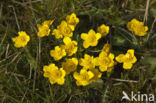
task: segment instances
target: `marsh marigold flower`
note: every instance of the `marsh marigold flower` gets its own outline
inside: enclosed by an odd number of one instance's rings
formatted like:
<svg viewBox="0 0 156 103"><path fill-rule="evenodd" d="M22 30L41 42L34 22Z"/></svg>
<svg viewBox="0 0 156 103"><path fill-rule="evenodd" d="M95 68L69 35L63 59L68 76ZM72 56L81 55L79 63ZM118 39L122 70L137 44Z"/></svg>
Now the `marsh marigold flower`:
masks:
<svg viewBox="0 0 156 103"><path fill-rule="evenodd" d="M54 35L56 39L63 38L63 35L61 33L58 29L54 29L52 33L52 35Z"/></svg>
<svg viewBox="0 0 156 103"><path fill-rule="evenodd" d="M50 27L50 25L52 25L54 21L55 20L47 20L43 22L42 25L48 25L46 26Z"/></svg>
<svg viewBox="0 0 156 103"><path fill-rule="evenodd" d="M59 46L55 46L55 49L50 51L50 54L56 61L62 59L65 55L66 57L66 54L65 49L60 48Z"/></svg>
<svg viewBox="0 0 156 103"><path fill-rule="evenodd" d="M72 15L67 15L66 18L66 20L68 24L72 30L73 32L76 26L79 22L79 17L78 19L75 13L70 14Z"/></svg>
<svg viewBox="0 0 156 103"><path fill-rule="evenodd" d="M72 29L70 27L67 23L66 21L62 21L60 25L56 27L58 28L56 29L54 29L52 35L54 35L58 40L58 38L62 38L63 36L66 37L72 37L73 35ZM61 35L62 35L62 36L61 37Z"/></svg>
<svg viewBox="0 0 156 103"><path fill-rule="evenodd" d="M70 56L71 56L77 52L77 47L78 49L77 44L77 42L76 41L72 41L69 37L64 37L63 41L65 45L62 45L61 48L65 49L65 50L69 57Z"/></svg>
<svg viewBox="0 0 156 103"><path fill-rule="evenodd" d="M98 44L98 40L101 38L101 34L100 33L96 33L92 28L88 33L87 35L87 33L83 33L81 34L81 38L84 40L83 45L84 48L88 48L90 46L96 46Z"/></svg>
<svg viewBox="0 0 156 103"><path fill-rule="evenodd" d="M85 86L91 83L91 79L95 76L94 75L91 71L87 71L86 69L82 69L81 68L80 73L76 72L75 71L73 75L74 77L77 81L76 82L77 86Z"/></svg>
<svg viewBox="0 0 156 103"><path fill-rule="evenodd" d="M103 24L97 28L98 34L99 32L102 36L106 36L109 32L109 26L107 26L104 24Z"/></svg>
<svg viewBox="0 0 156 103"><path fill-rule="evenodd" d="M129 23L128 21L127 27L129 31L134 32L135 35L139 36L143 36L147 34L148 28L147 26L144 26L143 22L141 22L136 19L132 19Z"/></svg>
<svg viewBox="0 0 156 103"><path fill-rule="evenodd" d="M95 67L96 63L95 65L96 61L95 62L96 58L95 60L94 57L87 54L85 54L83 59L82 57L79 62L81 63L79 63L82 67L83 65L83 68L87 69L91 69Z"/></svg>
<svg viewBox="0 0 156 103"><path fill-rule="evenodd" d="M108 43L104 44L102 51L104 51L109 54L110 52L111 45L107 42Z"/></svg>
<svg viewBox="0 0 156 103"><path fill-rule="evenodd" d="M106 72L111 72L114 67L115 63L113 59L114 59L114 54L111 53L107 54L106 52L102 51L99 55L98 59L99 63L98 66L99 64L99 68L101 72L108 71Z"/></svg>
<svg viewBox="0 0 156 103"><path fill-rule="evenodd" d="M94 68L90 69L90 70L94 75L92 79L89 81L94 82L101 78L102 74L101 72L98 71L100 70Z"/></svg>
<svg viewBox="0 0 156 103"><path fill-rule="evenodd" d="M66 72L62 69L64 68L60 68L60 69L56 66L54 65L56 64L50 64L49 66L45 66L43 67L44 75L43 73L44 77L49 78L51 84L55 84L56 83L60 85L63 85L65 80L64 78L66 74Z"/></svg>
<svg viewBox="0 0 156 103"><path fill-rule="evenodd" d="M19 33L18 31L18 36L17 36L13 38L12 39L13 43L14 41L14 45L16 48L25 47L30 40L29 34L28 36L27 33L24 31L20 31Z"/></svg>
<svg viewBox="0 0 156 103"><path fill-rule="evenodd" d="M39 31L38 31L37 35L40 37L49 36L51 30L49 28L51 24L52 24L54 20L46 20L48 21L44 21L42 24L38 24L37 26Z"/></svg>
<svg viewBox="0 0 156 103"><path fill-rule="evenodd" d="M115 59L120 63L123 63L123 68L126 69L131 69L133 65L137 60L134 54L134 50L133 49L129 49L126 54L122 54L118 55Z"/></svg>
<svg viewBox="0 0 156 103"><path fill-rule="evenodd" d="M68 73L75 71L77 68L78 62L77 58L70 58L72 59L67 59L65 63L64 61L62 64L63 69L66 71L66 74L70 74Z"/></svg>

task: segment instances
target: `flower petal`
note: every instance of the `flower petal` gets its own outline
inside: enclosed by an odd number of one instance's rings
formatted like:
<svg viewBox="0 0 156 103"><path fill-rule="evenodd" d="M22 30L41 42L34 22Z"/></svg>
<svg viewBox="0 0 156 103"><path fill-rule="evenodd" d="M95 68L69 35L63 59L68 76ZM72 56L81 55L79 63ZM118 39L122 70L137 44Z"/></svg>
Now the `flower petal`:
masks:
<svg viewBox="0 0 156 103"><path fill-rule="evenodd" d="M126 52L129 53L130 53L133 58L134 54L134 49L130 49Z"/></svg>
<svg viewBox="0 0 156 103"><path fill-rule="evenodd" d="M133 65L132 63L123 63L123 68L126 69L131 69Z"/></svg>
<svg viewBox="0 0 156 103"><path fill-rule="evenodd" d="M90 79L95 76L94 75L91 71L90 71L88 71L89 80Z"/></svg>
<svg viewBox="0 0 156 103"><path fill-rule="evenodd" d="M101 37L101 34L100 33L96 33L96 37L98 41Z"/></svg>
<svg viewBox="0 0 156 103"><path fill-rule="evenodd" d="M85 40L86 40L88 36L87 33L82 33L81 36L82 39Z"/></svg>
<svg viewBox="0 0 156 103"><path fill-rule="evenodd" d="M71 42L71 39L68 37L64 37L63 41L66 45Z"/></svg>
<svg viewBox="0 0 156 103"><path fill-rule="evenodd" d="M107 71L107 68L109 67L105 66L100 66L99 68L101 72Z"/></svg>
<svg viewBox="0 0 156 103"><path fill-rule="evenodd" d="M86 41L83 42L83 47L86 48L90 47L89 46L89 43Z"/></svg>
<svg viewBox="0 0 156 103"><path fill-rule="evenodd" d="M122 63L124 60L124 56L126 55L123 54L118 55L116 58L115 57L116 61L119 61L117 62Z"/></svg>

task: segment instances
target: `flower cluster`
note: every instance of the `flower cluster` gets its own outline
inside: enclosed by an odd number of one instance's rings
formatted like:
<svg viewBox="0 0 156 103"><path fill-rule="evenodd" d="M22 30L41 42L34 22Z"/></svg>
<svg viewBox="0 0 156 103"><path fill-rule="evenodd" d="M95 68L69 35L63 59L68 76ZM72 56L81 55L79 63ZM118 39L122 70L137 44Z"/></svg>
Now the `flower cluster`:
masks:
<svg viewBox="0 0 156 103"><path fill-rule="evenodd" d="M138 19L133 19L129 22L128 22L127 26L128 30L132 32L136 35L139 36L143 36L147 34L148 28L147 26L144 26L144 23L137 20Z"/></svg>
<svg viewBox="0 0 156 103"><path fill-rule="evenodd" d="M79 22L79 20L76 15L77 14L73 13L72 14L67 16L66 18L66 22L65 20L62 21L60 25L57 26L57 29L54 29L52 35L54 35L57 39L65 37L72 37L73 35L73 31L74 31L76 26Z"/></svg>
<svg viewBox="0 0 156 103"><path fill-rule="evenodd" d="M62 21L60 25L58 25L56 29L53 29L52 34L55 38L60 40L61 42L62 43L56 46L51 50L50 51L50 55L55 61L59 67L56 66L56 64L52 63L50 65L46 65L43 67L44 77L49 79L50 83L53 84L58 83L56 84L63 85L65 82L65 76L70 74L73 73L73 76L76 81L76 85L79 86L85 86L90 84L96 81L101 78L103 72L111 72L114 68L117 63L117 62L122 63L123 63L123 68L126 69L131 69L133 65L137 60L137 59L134 54L134 50L133 49L129 49L126 54L120 54L116 57L114 56L116 55L111 52L111 45L107 42L100 51L98 55L96 57L85 52L83 56L78 59L79 53L77 53L78 49L78 42L74 40L73 39L74 31L76 27L76 26L79 22L79 19L74 12L70 15L67 15L65 20ZM103 24L97 28L97 32L92 29L89 30L88 33L81 33L80 37L83 41L83 49L86 49L90 47L94 47L98 45L98 41L105 36L109 34L110 27ZM135 35L141 36L145 35L147 30L148 30L148 27L144 26L144 24L135 19L134 19L128 23L127 26L129 30L135 33ZM30 39L29 35L26 34L26 32L22 31L17 33L20 35L11 39L14 43L14 46L18 48L26 46ZM37 36L42 37L49 36L51 31L50 27L52 24L54 20L47 20L40 24L37 25L38 29Z"/></svg>
<svg viewBox="0 0 156 103"><path fill-rule="evenodd" d="M55 61L59 61L59 60L63 59L63 57L73 56L77 51L78 47L76 46L78 45L77 41L73 40L72 41L73 31L74 31L77 24L78 24L79 20L76 15L75 13L71 13L73 14L69 15L66 17L66 21L64 20L62 21L60 25L57 26L57 29L54 29L52 33L52 35L54 35L56 39L58 39L62 38L63 42L64 43L58 46L54 46L56 47L52 50L50 52L51 57L53 57ZM62 68L60 70L64 71L66 75L67 75L76 70L78 65L78 61L77 58L69 58L67 59L61 63ZM63 77L61 76L56 76L54 77L58 79L58 80L62 78L65 76L64 74ZM60 83L56 81L57 82L51 82L51 79L49 78L51 84L57 83L60 84ZM52 70L56 68L56 67L52 66L54 67L51 67ZM53 71L57 73L59 71ZM47 72L44 70L44 74L45 73ZM44 66L43 70L44 69L46 68ZM63 81L62 83L64 83Z"/></svg>

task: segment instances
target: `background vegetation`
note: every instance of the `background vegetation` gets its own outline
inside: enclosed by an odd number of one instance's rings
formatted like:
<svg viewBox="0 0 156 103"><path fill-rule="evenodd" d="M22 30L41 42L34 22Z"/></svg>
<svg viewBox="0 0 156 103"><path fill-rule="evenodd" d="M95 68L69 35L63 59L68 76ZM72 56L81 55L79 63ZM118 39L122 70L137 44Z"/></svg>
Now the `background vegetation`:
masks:
<svg viewBox="0 0 156 103"><path fill-rule="evenodd" d="M122 92L123 90L130 94L131 91L145 93L156 93L156 23L156 0L1 0L0 3L0 102L3 103L121 103ZM73 12L76 13L80 20L80 21L74 33L75 37L79 43L83 42L79 39L81 32L87 32L91 28L95 30L100 25L103 23L110 26L111 30L108 36L100 40L99 46L91 49L93 50L78 50L79 54L87 53L96 55L96 53L108 40L112 46L111 51L116 55L120 53L124 53L127 49L132 48L136 49L137 62L131 70L123 70L121 65L117 65L112 73L103 73L102 79L86 87L78 87L75 85L75 81L70 78L66 78L66 82L64 86L55 85L51 85L47 79L43 78L43 73L42 69L43 65L47 65L53 61L49 54L49 50L51 49L61 41L55 39L51 36L44 38L38 38L36 34L37 32L37 24L49 19L56 19L52 27L55 28L67 15ZM145 25L148 25L149 29L148 35L144 37L137 37L138 41L137 41L129 36L129 32L126 27L127 22L136 17L139 21L144 21ZM13 45L11 38L17 35L19 30L24 30L31 36L31 40L26 48L17 49ZM128 101L124 102L128 103Z"/></svg>

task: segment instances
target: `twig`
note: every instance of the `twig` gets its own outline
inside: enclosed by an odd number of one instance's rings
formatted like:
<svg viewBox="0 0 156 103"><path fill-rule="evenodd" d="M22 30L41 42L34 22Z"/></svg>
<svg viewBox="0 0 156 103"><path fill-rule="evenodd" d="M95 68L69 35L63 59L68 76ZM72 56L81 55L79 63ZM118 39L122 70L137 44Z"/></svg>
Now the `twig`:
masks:
<svg viewBox="0 0 156 103"><path fill-rule="evenodd" d="M24 48L22 48L18 53L12 60L10 63L14 62L17 58L24 50Z"/></svg>
<svg viewBox="0 0 156 103"><path fill-rule="evenodd" d="M10 45L9 43L6 48L5 57L6 58L7 58Z"/></svg>
<svg viewBox="0 0 156 103"><path fill-rule="evenodd" d="M127 82L134 83L138 83L138 81L132 80L126 80L113 78L111 78L110 79L111 80L123 82ZM105 78L103 79L108 79L110 78Z"/></svg>
<svg viewBox="0 0 156 103"><path fill-rule="evenodd" d="M145 12L144 17L144 23L147 22L148 16L148 12L149 4L150 0L147 0Z"/></svg>
<svg viewBox="0 0 156 103"><path fill-rule="evenodd" d="M15 76L22 77L26 77L24 75L15 73L9 72L4 73L8 75L14 74Z"/></svg>

